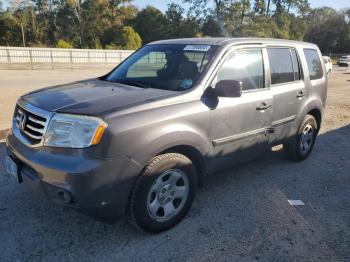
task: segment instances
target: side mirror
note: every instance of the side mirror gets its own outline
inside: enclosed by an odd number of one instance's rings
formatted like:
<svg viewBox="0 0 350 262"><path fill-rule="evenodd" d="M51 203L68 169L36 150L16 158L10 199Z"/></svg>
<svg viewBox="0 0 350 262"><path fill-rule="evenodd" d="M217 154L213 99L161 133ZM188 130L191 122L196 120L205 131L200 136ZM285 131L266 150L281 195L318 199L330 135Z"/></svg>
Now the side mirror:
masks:
<svg viewBox="0 0 350 262"><path fill-rule="evenodd" d="M242 84L240 81L232 80L222 80L218 82L217 82L215 86L215 94L219 97L241 97L242 91Z"/></svg>

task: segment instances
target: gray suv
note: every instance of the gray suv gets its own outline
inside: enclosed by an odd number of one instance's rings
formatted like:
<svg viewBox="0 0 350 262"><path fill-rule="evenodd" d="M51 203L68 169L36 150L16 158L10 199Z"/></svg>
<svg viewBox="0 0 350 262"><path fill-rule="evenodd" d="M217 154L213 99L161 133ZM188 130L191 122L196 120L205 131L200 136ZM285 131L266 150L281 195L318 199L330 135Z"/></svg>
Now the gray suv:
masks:
<svg viewBox="0 0 350 262"><path fill-rule="evenodd" d="M102 77L44 89L30 93L19 98L14 114L12 130L7 138L7 149L6 165L8 173L14 176L18 182L27 181L46 195L52 201L81 211L97 218L108 218L123 214L137 227L150 232L159 232L170 228L180 221L190 209L197 188L201 187L204 176L253 158L274 146L282 144L285 151L294 160L305 160L311 152L320 127L326 99L327 85L325 70L318 47L309 43L269 39L249 38L203 38L158 41L145 45L109 73Z"/></svg>

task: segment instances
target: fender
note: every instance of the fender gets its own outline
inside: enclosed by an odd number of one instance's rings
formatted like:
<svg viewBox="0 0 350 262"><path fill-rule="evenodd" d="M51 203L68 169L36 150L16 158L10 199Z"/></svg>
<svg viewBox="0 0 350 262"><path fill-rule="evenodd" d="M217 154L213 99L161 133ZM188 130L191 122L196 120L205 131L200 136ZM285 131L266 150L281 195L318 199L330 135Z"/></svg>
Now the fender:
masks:
<svg viewBox="0 0 350 262"><path fill-rule="evenodd" d="M307 113L315 109L319 111L321 115L321 121L323 116L324 107L320 99L316 97L309 97L308 99L303 105L300 109L298 115L296 116L294 128L295 128L295 133L297 130L301 122Z"/></svg>
<svg viewBox="0 0 350 262"><path fill-rule="evenodd" d="M210 140L204 133L199 130L187 125L181 124L172 124L157 130L157 132L149 132L148 134L144 134L144 137L147 137L148 144L139 144L138 147L131 156L136 161L142 166L145 166L153 157L166 150L172 147L179 146L188 146L192 147L201 153L201 155L205 158L210 155L210 150L211 146L209 142Z"/></svg>

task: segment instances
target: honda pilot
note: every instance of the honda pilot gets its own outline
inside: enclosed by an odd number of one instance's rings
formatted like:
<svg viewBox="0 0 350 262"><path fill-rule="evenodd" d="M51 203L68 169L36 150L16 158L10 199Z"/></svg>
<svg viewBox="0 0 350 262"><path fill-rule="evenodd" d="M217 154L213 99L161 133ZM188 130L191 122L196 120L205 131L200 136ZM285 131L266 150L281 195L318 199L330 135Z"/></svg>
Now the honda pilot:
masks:
<svg viewBox="0 0 350 262"><path fill-rule="evenodd" d="M201 187L205 176L251 159L278 145L283 145L283 149L289 157L297 161L305 160L312 151L320 128L325 105L327 89L326 72L318 46L309 43L272 39L246 38L200 38L167 40L150 43L138 50L109 73L101 77L43 89L32 92L19 98L14 113L12 129L7 138L7 151L6 164L7 170L19 183L25 181L44 192L51 201L80 211L97 218L107 218L125 215L132 224L148 232L158 232L169 229L179 222L190 209L197 189Z"/></svg>

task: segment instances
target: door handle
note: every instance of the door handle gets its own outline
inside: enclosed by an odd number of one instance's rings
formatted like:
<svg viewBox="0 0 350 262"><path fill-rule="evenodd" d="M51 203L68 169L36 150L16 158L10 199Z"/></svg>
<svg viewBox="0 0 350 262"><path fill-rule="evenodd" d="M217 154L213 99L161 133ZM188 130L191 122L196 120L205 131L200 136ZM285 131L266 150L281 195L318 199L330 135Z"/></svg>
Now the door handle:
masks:
<svg viewBox="0 0 350 262"><path fill-rule="evenodd" d="M305 96L306 94L306 92L302 91L300 91L297 95L296 97L299 98L301 98Z"/></svg>
<svg viewBox="0 0 350 262"><path fill-rule="evenodd" d="M264 102L262 102L261 105L260 104L257 108L256 106L256 110L261 111L265 110L271 107L273 105L269 104L268 104Z"/></svg>

